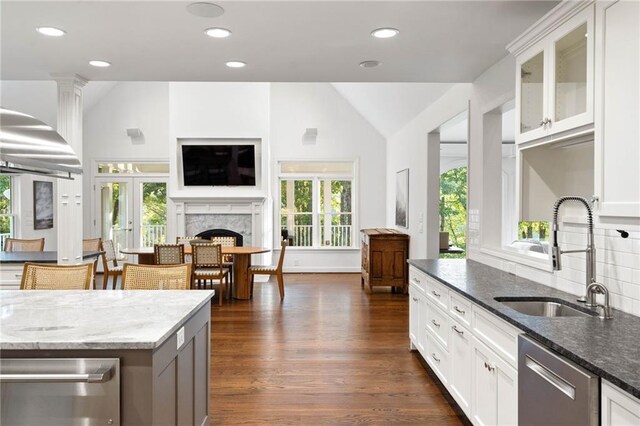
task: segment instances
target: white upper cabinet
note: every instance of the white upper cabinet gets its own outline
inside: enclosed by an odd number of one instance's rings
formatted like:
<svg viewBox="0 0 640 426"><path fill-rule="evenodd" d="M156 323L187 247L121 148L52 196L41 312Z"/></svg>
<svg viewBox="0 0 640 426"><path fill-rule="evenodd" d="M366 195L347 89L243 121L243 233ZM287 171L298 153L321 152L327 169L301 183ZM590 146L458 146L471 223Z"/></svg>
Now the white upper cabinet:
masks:
<svg viewBox="0 0 640 426"><path fill-rule="evenodd" d="M594 83L593 63L594 59L594 5L590 2L571 2L557 7L511 44L508 48L516 57L516 142L520 143L552 137L559 134L569 135L574 131L590 130L594 118L593 107Z"/></svg>
<svg viewBox="0 0 640 426"><path fill-rule="evenodd" d="M640 1L604 1L596 3L596 48L595 139L595 191L600 200L598 214L602 217L640 217L640 26Z"/></svg>

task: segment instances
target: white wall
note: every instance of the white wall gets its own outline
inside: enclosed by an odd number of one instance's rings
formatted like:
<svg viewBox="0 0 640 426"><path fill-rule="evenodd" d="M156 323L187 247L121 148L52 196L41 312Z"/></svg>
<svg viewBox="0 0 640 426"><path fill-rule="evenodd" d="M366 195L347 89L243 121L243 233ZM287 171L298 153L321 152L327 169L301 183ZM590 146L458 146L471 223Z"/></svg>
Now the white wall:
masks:
<svg viewBox="0 0 640 426"><path fill-rule="evenodd" d="M268 169L269 147L270 111L269 107L270 91L270 83L215 83L178 82L170 84L170 145L169 149L171 172L170 196L187 198L200 197L265 197L268 193L268 181L266 173ZM262 170L262 175L257 177L257 188L185 188L180 186L180 173L177 141L184 138L261 139L260 151Z"/></svg>
<svg viewBox="0 0 640 426"><path fill-rule="evenodd" d="M17 194L12 194L14 207L17 207L17 214L15 226L17 238L30 239L45 238L45 251L53 251L57 250L57 204L55 201L57 198L57 179L25 174L17 177ZM52 229L38 230L34 230L34 200L33 181L44 181L53 182L54 218L54 225Z"/></svg>
<svg viewBox="0 0 640 426"><path fill-rule="evenodd" d="M385 138L339 94L330 83L274 83L271 87L271 146L272 172L277 160L353 159L358 161L358 213L359 221L356 225L359 229L384 226L386 194L385 181ZM359 249L315 250L293 248L288 250L285 259L285 269L289 271L347 271L356 272L360 270L360 254ZM306 128L318 128L318 134L316 144L303 144L302 139ZM273 176L274 186L278 176ZM354 236L359 239L359 232ZM273 197L277 194L274 188Z"/></svg>
<svg viewBox="0 0 640 426"><path fill-rule="evenodd" d="M409 186L409 229L397 228L410 235L410 258L425 258L427 254L427 238L439 239L438 234L432 236L427 234L427 200L426 196L427 180L427 134L439 128L444 123L468 108L468 101L472 84L466 84L455 85L440 98L428 107L412 121L387 140L387 180L386 184L387 194L386 222L388 227L395 227L395 196L396 172L408 168L410 181ZM423 214L423 230L420 229L419 218ZM439 176L439 167L435 174Z"/></svg>
<svg viewBox="0 0 640 426"><path fill-rule="evenodd" d="M147 160L156 160L169 161L169 83L161 82L119 82L91 107L84 114L83 132L84 206L84 238L98 237L100 232L99 227L94 231L93 220L98 218L93 217L93 207L95 203L92 178L96 160L119 159L124 161ZM144 136L133 141L126 133L127 128L139 128Z"/></svg>
<svg viewBox="0 0 640 426"><path fill-rule="evenodd" d="M14 80L10 81L0 81L0 103L3 107L31 115L44 122L55 129L57 126L57 83L54 81L18 81Z"/></svg>

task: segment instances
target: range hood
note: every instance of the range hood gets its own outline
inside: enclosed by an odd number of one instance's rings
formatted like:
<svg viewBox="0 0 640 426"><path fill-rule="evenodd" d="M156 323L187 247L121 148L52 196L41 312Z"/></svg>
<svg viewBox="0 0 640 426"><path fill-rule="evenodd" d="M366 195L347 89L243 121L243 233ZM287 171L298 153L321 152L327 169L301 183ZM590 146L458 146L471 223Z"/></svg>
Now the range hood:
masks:
<svg viewBox="0 0 640 426"><path fill-rule="evenodd" d="M0 173L7 174L11 173L20 174L36 174L60 178L73 179L72 174L82 174L81 163L72 149L62 136L45 123L29 115L0 107Z"/></svg>

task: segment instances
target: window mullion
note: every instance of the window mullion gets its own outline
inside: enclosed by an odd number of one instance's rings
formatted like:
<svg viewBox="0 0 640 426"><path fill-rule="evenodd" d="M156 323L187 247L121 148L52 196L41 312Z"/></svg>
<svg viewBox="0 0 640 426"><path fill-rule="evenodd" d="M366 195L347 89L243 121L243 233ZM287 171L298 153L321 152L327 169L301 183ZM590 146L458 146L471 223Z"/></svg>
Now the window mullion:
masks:
<svg viewBox="0 0 640 426"><path fill-rule="evenodd" d="M313 178L312 183L313 200L312 207L312 228L313 242L312 246L315 248L320 248L319 239L320 235L319 228L319 205L320 201L319 180L317 176Z"/></svg>

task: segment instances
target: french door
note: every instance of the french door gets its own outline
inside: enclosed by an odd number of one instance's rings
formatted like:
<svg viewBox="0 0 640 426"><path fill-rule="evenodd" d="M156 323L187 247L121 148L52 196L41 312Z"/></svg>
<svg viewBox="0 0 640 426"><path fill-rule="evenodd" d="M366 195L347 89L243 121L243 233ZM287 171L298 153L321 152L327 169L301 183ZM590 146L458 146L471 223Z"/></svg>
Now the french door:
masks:
<svg viewBox="0 0 640 426"><path fill-rule="evenodd" d="M152 247L155 243L167 243L167 190L168 178L162 177L143 177L106 176L95 178L96 225L103 240L113 240L117 254L122 249L129 247Z"/></svg>

